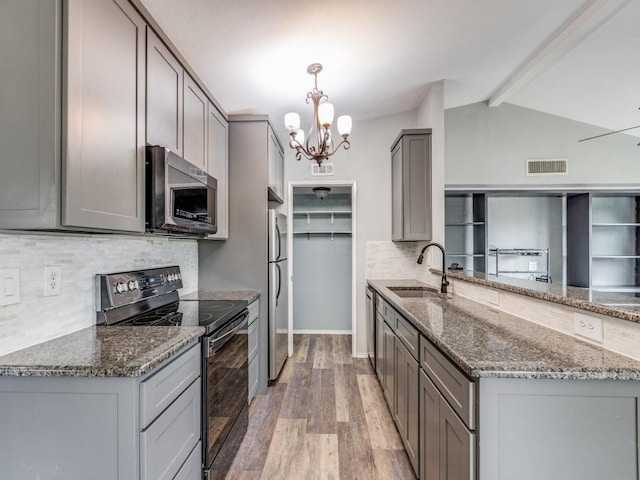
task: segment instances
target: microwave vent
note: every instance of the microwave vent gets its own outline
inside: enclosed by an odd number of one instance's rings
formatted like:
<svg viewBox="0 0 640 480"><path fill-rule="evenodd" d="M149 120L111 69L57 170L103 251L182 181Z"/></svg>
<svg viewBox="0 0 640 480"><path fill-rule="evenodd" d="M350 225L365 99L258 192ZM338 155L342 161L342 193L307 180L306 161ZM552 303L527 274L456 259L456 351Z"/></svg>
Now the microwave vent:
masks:
<svg viewBox="0 0 640 480"><path fill-rule="evenodd" d="M311 164L311 176L330 176L334 175L334 164L332 163L323 162L320 166L315 163Z"/></svg>
<svg viewBox="0 0 640 480"><path fill-rule="evenodd" d="M568 175L568 159L526 159L526 172L527 176L548 175Z"/></svg>

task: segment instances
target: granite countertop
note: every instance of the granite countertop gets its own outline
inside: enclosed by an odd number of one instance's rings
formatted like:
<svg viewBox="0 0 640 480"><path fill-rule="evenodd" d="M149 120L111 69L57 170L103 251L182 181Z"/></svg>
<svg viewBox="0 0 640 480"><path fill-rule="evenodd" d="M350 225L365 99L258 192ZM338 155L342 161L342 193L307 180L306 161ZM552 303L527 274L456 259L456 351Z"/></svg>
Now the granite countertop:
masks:
<svg viewBox="0 0 640 480"><path fill-rule="evenodd" d="M630 358L514 316L471 301L457 295L436 293L428 298L401 298L386 287L391 286L401 287L430 286L416 280L368 280L369 284L455 363L459 368L472 377L572 379L640 380L640 362Z"/></svg>
<svg viewBox="0 0 640 480"><path fill-rule="evenodd" d="M0 357L0 376L64 376L87 377L139 377L149 372L163 361L175 354L185 346L197 340L206 330L202 327L130 326L94 326L33 346Z"/></svg>
<svg viewBox="0 0 640 480"><path fill-rule="evenodd" d="M498 289L560 304L608 316L636 322L640 322L640 298L617 293L602 292L587 288L573 287L565 285L532 281L504 276L498 276L490 274L474 272L447 271L447 278L465 281L491 287ZM440 270L431 270L440 275Z"/></svg>
<svg viewBox="0 0 640 480"><path fill-rule="evenodd" d="M261 294L260 290L250 289L246 289L242 290L201 290L180 296L180 300L244 300L249 304L256 300Z"/></svg>

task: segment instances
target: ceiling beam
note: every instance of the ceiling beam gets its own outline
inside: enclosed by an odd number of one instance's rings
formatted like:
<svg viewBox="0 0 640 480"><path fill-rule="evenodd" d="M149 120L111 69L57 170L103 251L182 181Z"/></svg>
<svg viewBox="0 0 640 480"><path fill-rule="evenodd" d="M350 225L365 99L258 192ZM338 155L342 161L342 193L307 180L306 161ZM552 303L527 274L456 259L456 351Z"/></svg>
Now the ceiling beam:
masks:
<svg viewBox="0 0 640 480"><path fill-rule="evenodd" d="M589 0L565 22L565 24L545 41L539 47L524 63L501 84L487 102L490 107L497 107L540 73L548 68L570 51L632 0Z"/></svg>

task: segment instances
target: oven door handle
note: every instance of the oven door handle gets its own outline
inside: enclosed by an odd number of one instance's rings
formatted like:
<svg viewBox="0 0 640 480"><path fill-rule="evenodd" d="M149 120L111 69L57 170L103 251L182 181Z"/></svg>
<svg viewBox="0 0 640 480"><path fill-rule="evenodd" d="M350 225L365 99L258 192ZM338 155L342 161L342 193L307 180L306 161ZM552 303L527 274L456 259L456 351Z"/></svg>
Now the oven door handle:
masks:
<svg viewBox="0 0 640 480"><path fill-rule="evenodd" d="M206 351L206 358L209 358L213 355L219 350L229 341L231 336L238 332L245 324L249 313L248 310L237 317L238 318L232 322L236 324L231 330L220 336L212 336L208 341L208 347Z"/></svg>

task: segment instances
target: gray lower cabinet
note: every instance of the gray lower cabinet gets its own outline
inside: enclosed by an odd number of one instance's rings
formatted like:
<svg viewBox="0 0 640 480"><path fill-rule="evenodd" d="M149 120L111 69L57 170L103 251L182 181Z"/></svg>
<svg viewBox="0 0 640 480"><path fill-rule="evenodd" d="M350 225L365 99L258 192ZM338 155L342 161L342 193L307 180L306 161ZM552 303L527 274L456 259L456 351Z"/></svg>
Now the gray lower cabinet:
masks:
<svg viewBox="0 0 640 480"><path fill-rule="evenodd" d="M419 369L417 361L400 340L397 336L395 342L395 369L396 386L395 419L397 427L414 471L418 474L419 452Z"/></svg>
<svg viewBox="0 0 640 480"><path fill-rule="evenodd" d="M254 396L257 394L259 383L259 365L260 360L259 351L259 300L256 300L249 305L248 329L249 371L249 389L248 400L249 404Z"/></svg>
<svg viewBox="0 0 640 480"><path fill-rule="evenodd" d="M146 23L127 0L111 0L87 2L83 0L68 0L65 5L66 26L63 37L66 62L63 74L63 117L66 121L63 146L62 224L66 226L144 232L144 184Z"/></svg>
<svg viewBox="0 0 640 480"><path fill-rule="evenodd" d="M383 327L384 349L383 372L382 371L383 381L382 383L384 395L392 415L395 416L395 400L396 396L395 377L395 335L392 329L385 320Z"/></svg>
<svg viewBox="0 0 640 480"><path fill-rule="evenodd" d="M200 343L195 343L142 378L118 377L0 377L0 411L12 413L0 416L0 464L3 478L30 480L49 478L72 480L136 480L183 479L196 480L201 478L201 462L200 433L201 426Z"/></svg>
<svg viewBox="0 0 640 480"><path fill-rule="evenodd" d="M391 147L392 171L392 241L416 241L431 240L432 234L431 201L431 129L412 129L402 131Z"/></svg>
<svg viewBox="0 0 640 480"><path fill-rule="evenodd" d="M375 312L376 332L376 347L375 351L376 355L376 373L379 381L382 385L383 379L384 363L385 359L384 352L384 319L378 307ZM377 303L380 305L381 301Z"/></svg>
<svg viewBox="0 0 640 480"><path fill-rule="evenodd" d="M454 412L439 391L423 371L420 371L420 478L446 480L475 479L475 448L476 442L475 433L471 432Z"/></svg>

